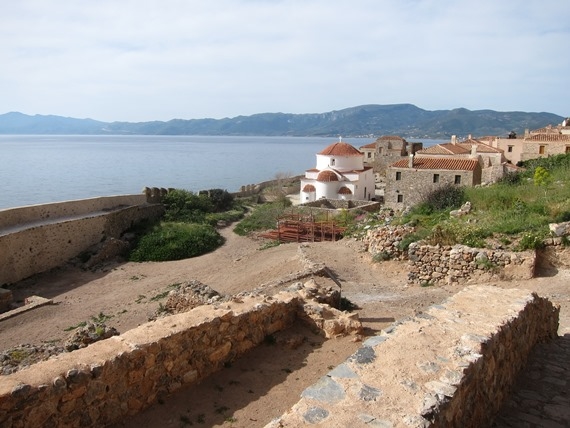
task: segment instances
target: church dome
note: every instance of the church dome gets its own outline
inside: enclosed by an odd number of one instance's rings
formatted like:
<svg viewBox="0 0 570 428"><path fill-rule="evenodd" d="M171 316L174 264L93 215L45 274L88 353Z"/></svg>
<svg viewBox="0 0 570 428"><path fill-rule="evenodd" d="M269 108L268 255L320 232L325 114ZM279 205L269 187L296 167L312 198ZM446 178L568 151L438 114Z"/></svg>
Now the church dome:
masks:
<svg viewBox="0 0 570 428"><path fill-rule="evenodd" d="M322 182L329 182L338 181L338 177L337 176L334 172L329 170L325 170L325 171L320 172L317 177L317 181Z"/></svg>
<svg viewBox="0 0 570 428"><path fill-rule="evenodd" d="M342 156L346 157L351 156L362 156L362 152L361 152L353 146L347 143L341 142L335 142L327 147L319 153L319 155L338 156Z"/></svg>

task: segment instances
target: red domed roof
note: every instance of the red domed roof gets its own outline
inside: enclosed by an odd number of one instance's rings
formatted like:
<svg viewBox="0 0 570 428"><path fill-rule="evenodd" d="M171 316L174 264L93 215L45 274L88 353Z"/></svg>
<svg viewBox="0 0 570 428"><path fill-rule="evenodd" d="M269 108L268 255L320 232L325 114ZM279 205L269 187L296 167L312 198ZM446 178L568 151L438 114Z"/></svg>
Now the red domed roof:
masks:
<svg viewBox="0 0 570 428"><path fill-rule="evenodd" d="M328 170L323 170L325 171L320 172L317 177L317 181L322 182L327 182L338 181L338 178L336 174L332 171Z"/></svg>
<svg viewBox="0 0 570 428"><path fill-rule="evenodd" d="M352 195L352 191L348 188L345 185L338 190L338 194L345 195Z"/></svg>
<svg viewBox="0 0 570 428"><path fill-rule="evenodd" d="M341 142L337 142L330 145L323 150L318 154L322 155L337 156L362 156L362 152L361 152L353 146L347 143Z"/></svg>
<svg viewBox="0 0 570 428"><path fill-rule="evenodd" d="M316 190L316 189L313 185L309 184L308 184L306 185L305 185L302 191L305 192L315 192Z"/></svg>

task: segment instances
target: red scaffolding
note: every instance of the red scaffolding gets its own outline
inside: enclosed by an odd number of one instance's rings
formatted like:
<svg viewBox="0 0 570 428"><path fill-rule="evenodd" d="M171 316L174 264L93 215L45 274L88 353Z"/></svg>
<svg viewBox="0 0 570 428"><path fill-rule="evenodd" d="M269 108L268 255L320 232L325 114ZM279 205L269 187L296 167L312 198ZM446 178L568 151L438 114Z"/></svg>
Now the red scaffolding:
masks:
<svg viewBox="0 0 570 428"><path fill-rule="evenodd" d="M289 214L277 218L277 226L276 230L271 230L261 234L262 237L283 242L308 242L335 241L342 238L346 228L340 226L331 218L327 215L326 221L319 221L314 218L312 214L308 215L294 214Z"/></svg>

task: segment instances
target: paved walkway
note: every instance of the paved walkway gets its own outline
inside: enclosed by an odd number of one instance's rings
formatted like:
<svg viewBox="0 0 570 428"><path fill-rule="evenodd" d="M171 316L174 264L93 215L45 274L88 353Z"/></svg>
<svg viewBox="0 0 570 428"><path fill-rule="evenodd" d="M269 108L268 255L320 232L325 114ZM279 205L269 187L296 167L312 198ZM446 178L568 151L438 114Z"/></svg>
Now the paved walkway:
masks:
<svg viewBox="0 0 570 428"><path fill-rule="evenodd" d="M496 418L493 428L561 428L570 427L570 333L559 337L550 343L537 345L531 354L526 368L519 376L512 395Z"/></svg>

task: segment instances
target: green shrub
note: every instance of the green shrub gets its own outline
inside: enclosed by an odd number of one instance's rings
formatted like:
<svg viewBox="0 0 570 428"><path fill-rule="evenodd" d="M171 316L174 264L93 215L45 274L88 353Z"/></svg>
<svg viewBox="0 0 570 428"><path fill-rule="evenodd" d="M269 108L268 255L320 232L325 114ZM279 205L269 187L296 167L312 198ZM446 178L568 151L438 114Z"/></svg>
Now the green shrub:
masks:
<svg viewBox="0 0 570 428"><path fill-rule="evenodd" d="M421 209L431 210L432 212L445 210L460 207L464 200L464 194L463 187L456 186L451 184L448 184L440 187L427 194L420 205Z"/></svg>
<svg viewBox="0 0 570 428"><path fill-rule="evenodd" d="M277 220L285 211L287 207L286 204L276 202L272 203L269 203L258 205L251 213L238 223L234 229L234 232L239 235L244 236L251 232L273 229L277 227Z"/></svg>
<svg viewBox="0 0 570 428"><path fill-rule="evenodd" d="M383 261L387 261L391 259L391 255L387 252L385 251L381 251L383 252L375 253L372 258L373 262L377 263Z"/></svg>
<svg viewBox="0 0 570 428"><path fill-rule="evenodd" d="M543 239L545 238L539 234L533 233L526 233L522 235L522 236L517 247L518 251L530 250L534 250L538 249L543 248L544 244Z"/></svg>
<svg viewBox="0 0 570 428"><path fill-rule="evenodd" d="M205 224L163 222L155 227L147 234L140 239L135 248L131 251L130 260L139 262L146 261L159 261L178 260L198 256L210 252L223 244L223 239L212 226Z"/></svg>

